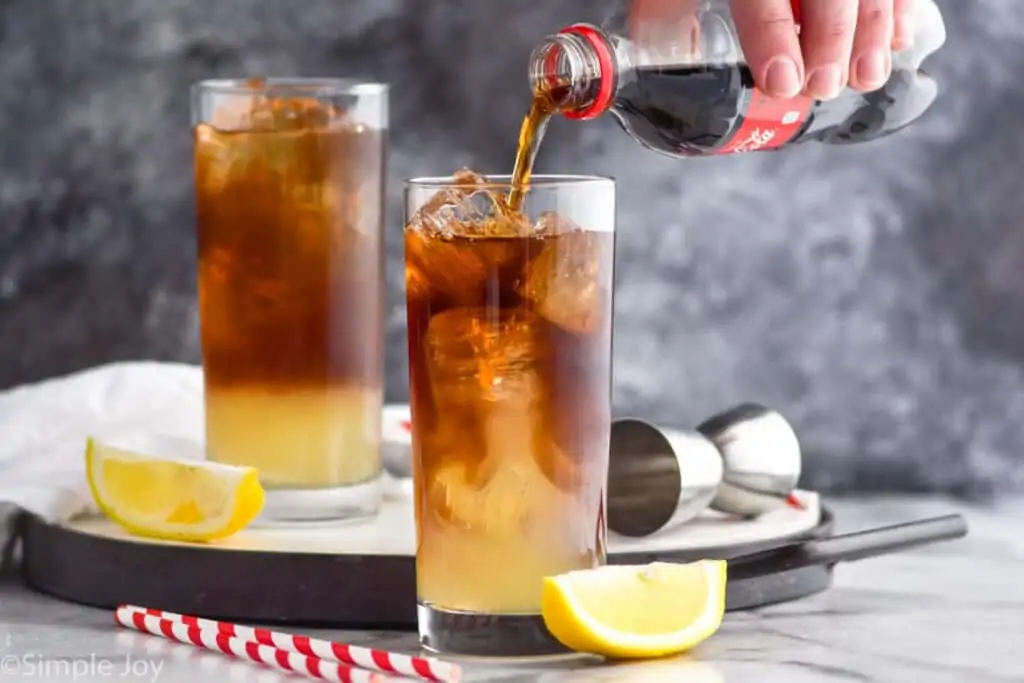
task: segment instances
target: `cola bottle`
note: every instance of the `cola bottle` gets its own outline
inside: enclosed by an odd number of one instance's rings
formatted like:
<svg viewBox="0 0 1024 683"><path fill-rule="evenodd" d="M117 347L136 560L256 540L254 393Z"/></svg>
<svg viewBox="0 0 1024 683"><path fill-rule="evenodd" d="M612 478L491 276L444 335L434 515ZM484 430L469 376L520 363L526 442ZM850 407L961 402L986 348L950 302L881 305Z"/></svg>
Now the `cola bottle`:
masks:
<svg viewBox="0 0 1024 683"><path fill-rule="evenodd" d="M916 0L914 6L915 37L911 48L893 54L892 78L878 91L867 93L846 89L835 99L821 102L803 95L790 99L774 99L757 89L739 44L729 0L647 0L663 10L638 18L636 0L626 0L604 25L574 24L547 38L532 52L529 77L537 100L544 100L551 112L582 121L610 112L626 132L647 148L676 157L704 156L778 149L783 146L814 140L829 144L847 144L873 141L898 131L923 115L937 98L937 83L920 69L925 59L944 45L946 34L943 18L934 0ZM795 15L799 24L799 0L793 0Z"/></svg>

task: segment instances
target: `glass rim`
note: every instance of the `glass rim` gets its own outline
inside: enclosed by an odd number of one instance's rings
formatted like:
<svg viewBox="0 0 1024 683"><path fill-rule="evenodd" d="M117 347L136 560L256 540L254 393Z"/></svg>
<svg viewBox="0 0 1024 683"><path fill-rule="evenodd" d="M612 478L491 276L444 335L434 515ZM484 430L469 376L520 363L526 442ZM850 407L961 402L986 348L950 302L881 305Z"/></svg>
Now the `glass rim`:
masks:
<svg viewBox="0 0 1024 683"><path fill-rule="evenodd" d="M510 189L514 187L511 174L483 174L485 182L482 186L476 183L461 183L456 181L454 176L424 176L405 179L404 184L407 189L477 188L486 189ZM616 185L615 179L608 176L577 174L537 174L531 176L525 187L529 189L578 187L589 186L610 189L614 189Z"/></svg>
<svg viewBox="0 0 1024 683"><path fill-rule="evenodd" d="M272 87L300 92L306 91L311 95L386 95L390 89L389 84L368 79L339 77L268 77L263 79L265 86L258 88L251 87L250 78L220 78L200 80L192 84L192 88L199 92L232 95L250 95L263 92Z"/></svg>

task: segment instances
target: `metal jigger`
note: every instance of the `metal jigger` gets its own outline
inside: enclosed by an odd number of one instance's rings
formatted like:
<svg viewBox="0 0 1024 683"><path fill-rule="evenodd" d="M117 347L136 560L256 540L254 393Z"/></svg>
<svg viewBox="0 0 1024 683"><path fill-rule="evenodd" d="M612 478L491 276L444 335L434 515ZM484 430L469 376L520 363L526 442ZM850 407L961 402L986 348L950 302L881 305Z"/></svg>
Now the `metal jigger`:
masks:
<svg viewBox="0 0 1024 683"><path fill-rule="evenodd" d="M801 473L801 453L797 436L788 421L779 413L759 404L747 403L712 417L701 424L696 431L662 430L639 419L618 420L612 423L608 489L608 528L619 535L640 537L687 523L707 509L750 518L786 507L804 507L793 495Z"/></svg>
<svg viewBox="0 0 1024 683"><path fill-rule="evenodd" d="M723 477L723 459L712 442L697 432L664 430L638 419L623 419L612 422L609 466L607 522L611 531L624 536L641 537L690 521L706 509L716 494Z"/></svg>
<svg viewBox="0 0 1024 683"><path fill-rule="evenodd" d="M801 474L802 460L798 438L790 423L778 412L757 403L747 403L710 418L697 427L697 431L715 444L723 462L723 481L710 504L711 509L745 517L754 517L786 507L803 507L793 496Z"/></svg>

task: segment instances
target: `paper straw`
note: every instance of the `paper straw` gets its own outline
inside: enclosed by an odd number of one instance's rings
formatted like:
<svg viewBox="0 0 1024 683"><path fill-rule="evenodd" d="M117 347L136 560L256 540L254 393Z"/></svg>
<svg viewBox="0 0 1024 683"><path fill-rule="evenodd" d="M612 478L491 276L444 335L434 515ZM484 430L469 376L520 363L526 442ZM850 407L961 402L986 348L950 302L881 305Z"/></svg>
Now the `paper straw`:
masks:
<svg viewBox="0 0 1024 683"><path fill-rule="evenodd" d="M130 612L118 610L114 618L120 625L153 635L192 645L262 665L282 672L299 674L310 678L338 683L384 683L397 680L378 672L355 668L347 665L286 651L272 646L244 640L211 630L207 630L137 612Z"/></svg>
<svg viewBox="0 0 1024 683"><path fill-rule="evenodd" d="M436 681L442 683L458 683L462 677L461 669L458 665L427 657L420 657L355 646L260 628L251 627L131 605L123 605L117 608L117 622L134 628L134 617L138 615L159 621L166 621L203 632L269 647L289 653L385 673L395 674L427 681Z"/></svg>

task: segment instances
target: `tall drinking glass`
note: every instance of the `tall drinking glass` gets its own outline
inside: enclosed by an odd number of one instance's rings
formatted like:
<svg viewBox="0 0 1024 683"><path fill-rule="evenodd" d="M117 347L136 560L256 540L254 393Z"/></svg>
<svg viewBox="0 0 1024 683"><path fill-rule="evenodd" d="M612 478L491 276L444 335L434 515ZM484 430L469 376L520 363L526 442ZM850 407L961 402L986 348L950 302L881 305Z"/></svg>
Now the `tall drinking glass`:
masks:
<svg viewBox="0 0 1024 683"><path fill-rule="evenodd" d="M565 652L545 629L539 614L543 577L603 565L606 551L605 494L610 433L613 266L615 201L614 182L604 178L571 176L534 177L519 211L508 209L509 177L481 177L466 171L451 177L408 180L406 191L407 226L404 230L414 466L419 630L422 645L430 650L469 655L543 655Z"/></svg>
<svg viewBox="0 0 1024 683"><path fill-rule="evenodd" d="M198 241L198 293L204 371L207 450L211 461L257 467L268 493L264 518L271 520L337 519L376 514L380 506L380 420L382 397L381 317L383 293L382 254L387 115L387 85L336 79L205 80L192 87Z"/></svg>

